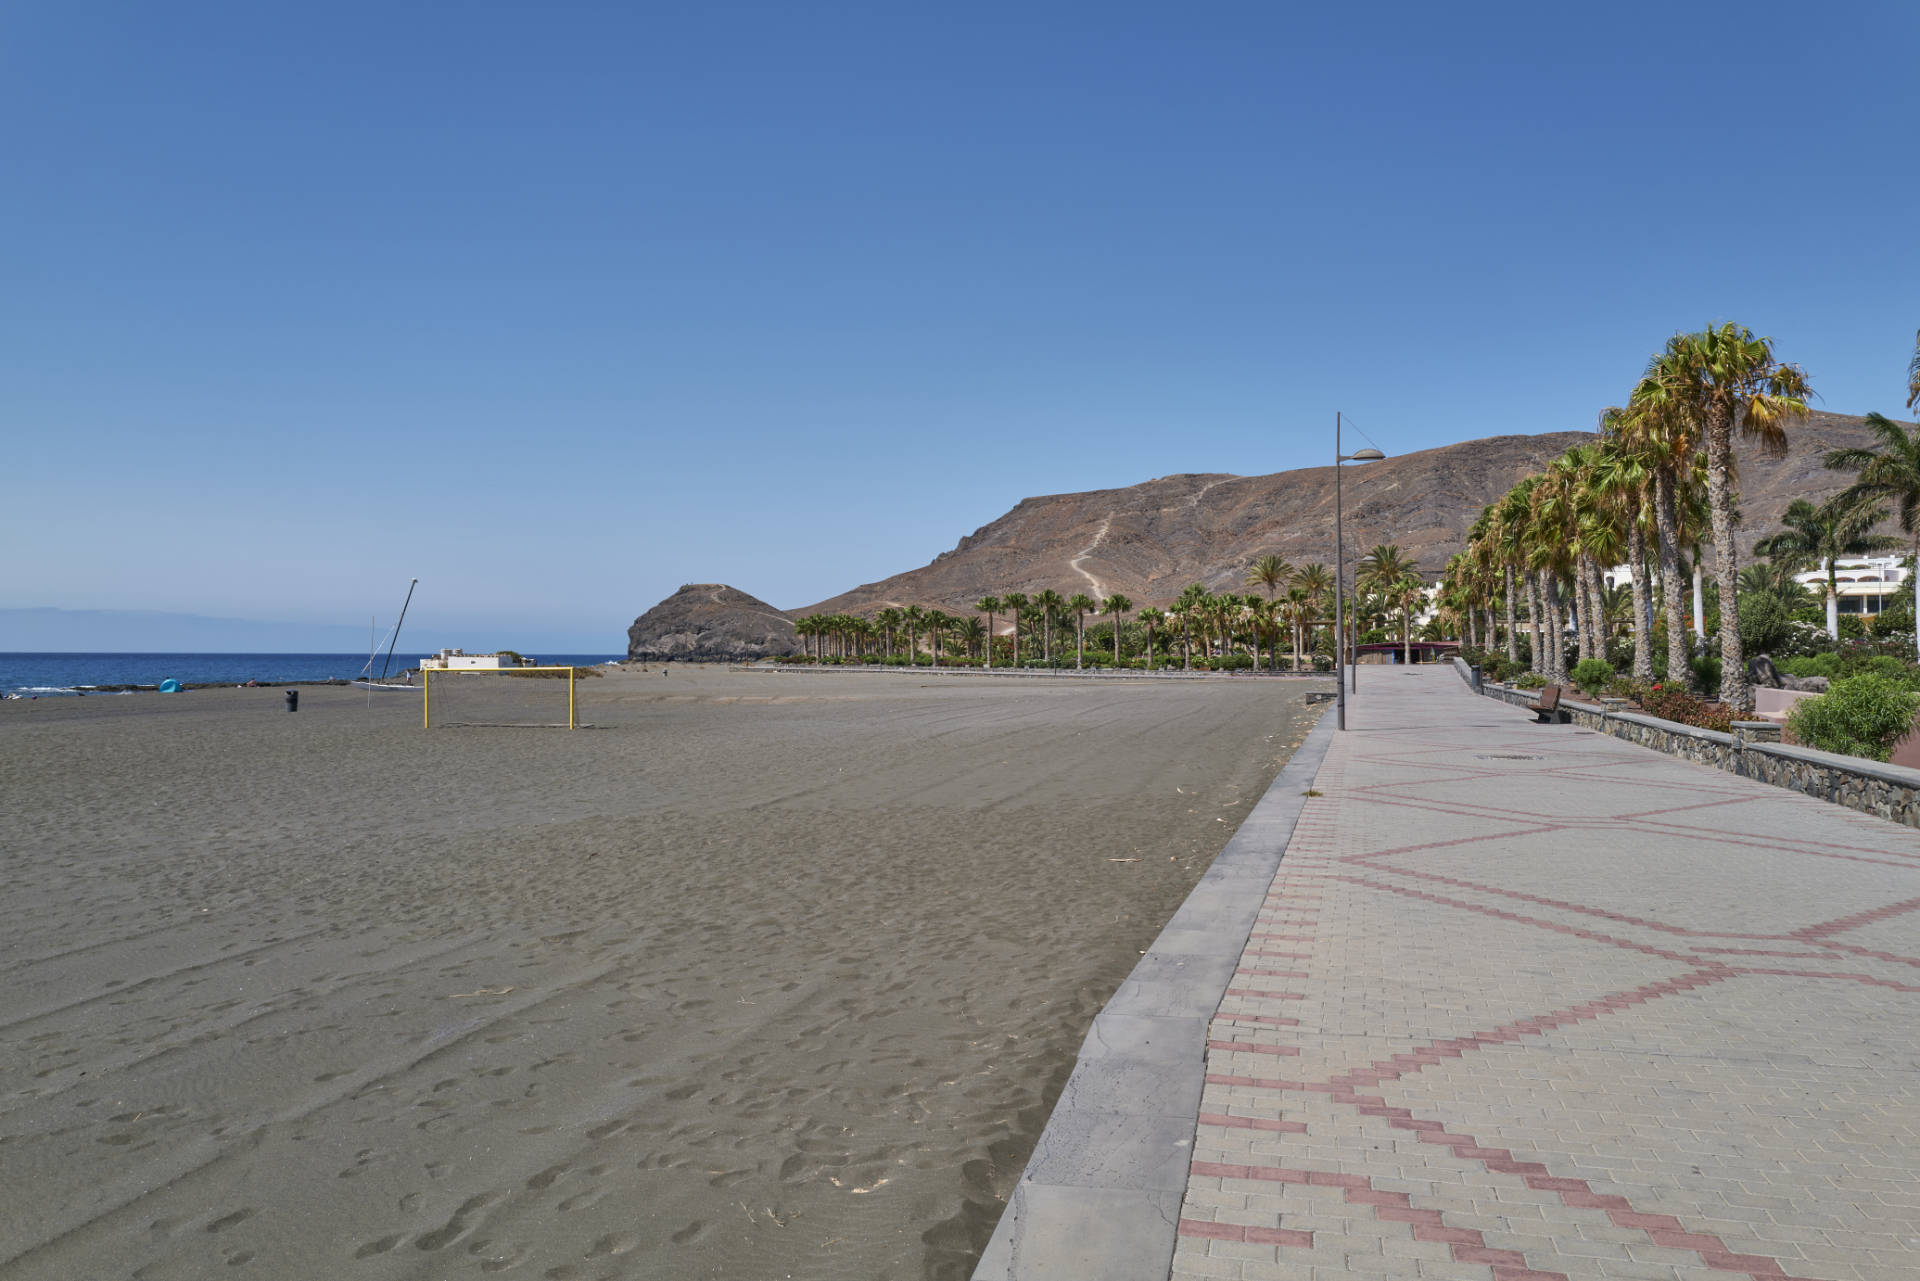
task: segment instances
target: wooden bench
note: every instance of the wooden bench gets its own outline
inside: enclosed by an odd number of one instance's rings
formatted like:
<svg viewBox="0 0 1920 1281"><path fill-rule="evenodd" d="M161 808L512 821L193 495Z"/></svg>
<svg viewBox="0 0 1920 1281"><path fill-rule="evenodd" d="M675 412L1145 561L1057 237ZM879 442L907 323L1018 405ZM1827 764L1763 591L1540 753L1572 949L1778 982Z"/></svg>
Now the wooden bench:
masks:
<svg viewBox="0 0 1920 1281"><path fill-rule="evenodd" d="M1536 722L1555 724L1570 721L1570 714L1560 708L1561 687L1557 685L1548 685L1541 690L1540 702L1528 704L1528 709L1536 714Z"/></svg>

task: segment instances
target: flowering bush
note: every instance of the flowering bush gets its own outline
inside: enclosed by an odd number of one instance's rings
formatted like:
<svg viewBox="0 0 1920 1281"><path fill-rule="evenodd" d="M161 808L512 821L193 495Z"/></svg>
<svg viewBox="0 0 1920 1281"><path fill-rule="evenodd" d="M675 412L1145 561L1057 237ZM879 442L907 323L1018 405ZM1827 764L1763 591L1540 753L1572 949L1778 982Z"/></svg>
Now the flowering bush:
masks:
<svg viewBox="0 0 1920 1281"><path fill-rule="evenodd" d="M1642 707L1650 716L1719 732L1731 732L1731 713L1724 708L1715 707L1684 689L1658 682L1650 688L1641 700Z"/></svg>

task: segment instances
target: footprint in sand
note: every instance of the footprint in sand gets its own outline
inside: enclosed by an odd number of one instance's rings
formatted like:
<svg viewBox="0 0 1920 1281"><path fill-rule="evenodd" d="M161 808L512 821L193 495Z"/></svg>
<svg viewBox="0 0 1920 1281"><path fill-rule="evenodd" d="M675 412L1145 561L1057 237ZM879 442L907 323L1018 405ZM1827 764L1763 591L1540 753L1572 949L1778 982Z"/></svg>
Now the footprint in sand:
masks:
<svg viewBox="0 0 1920 1281"><path fill-rule="evenodd" d="M206 1226L205 1231L212 1233L218 1233L237 1225L256 1214L256 1210L251 1207L244 1207L210 1222Z"/></svg>
<svg viewBox="0 0 1920 1281"><path fill-rule="evenodd" d="M364 1259L389 1252L406 1240L404 1234L391 1234L363 1244L354 1252L354 1259Z"/></svg>
<svg viewBox="0 0 1920 1281"><path fill-rule="evenodd" d="M588 1252L587 1258L616 1257L632 1251L639 1245L638 1239L630 1234L624 1233L611 1233L598 1238Z"/></svg>

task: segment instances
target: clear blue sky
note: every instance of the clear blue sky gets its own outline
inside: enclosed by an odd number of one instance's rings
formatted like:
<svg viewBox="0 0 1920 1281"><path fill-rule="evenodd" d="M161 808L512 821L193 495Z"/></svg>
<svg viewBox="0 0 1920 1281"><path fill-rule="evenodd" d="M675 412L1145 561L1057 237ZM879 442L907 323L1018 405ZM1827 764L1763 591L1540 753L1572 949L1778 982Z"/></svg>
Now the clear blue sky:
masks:
<svg viewBox="0 0 1920 1281"><path fill-rule="evenodd" d="M1920 312L1919 6L1861 4L1353 5L355 5L14 3L0 25L0 417L7 499L0 507L0 607L172 610L255 619L350 623L393 610L409 576L422 578L417 643L616 648L631 617L685 581L726 581L789 608L922 563L1029 494L1117 486L1183 470L1257 473L1324 462L1336 407L1393 453L1496 433L1588 428L1671 332L1729 318L1773 336L1836 412L1898 412Z"/></svg>

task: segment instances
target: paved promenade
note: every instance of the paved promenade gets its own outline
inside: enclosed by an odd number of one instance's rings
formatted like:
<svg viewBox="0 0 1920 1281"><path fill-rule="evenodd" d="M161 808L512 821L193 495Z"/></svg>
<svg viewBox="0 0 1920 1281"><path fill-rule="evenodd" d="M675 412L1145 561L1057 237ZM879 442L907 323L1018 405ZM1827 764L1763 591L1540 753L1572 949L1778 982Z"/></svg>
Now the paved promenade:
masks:
<svg viewBox="0 0 1920 1281"><path fill-rule="evenodd" d="M1457 1278L1466 1281L1632 1278L1654 1281L1788 1277L1843 1281L1914 1281L1920 1268L1920 833L1570 726L1534 725L1527 713L1472 694L1451 667L1363 670L1347 733L1331 746L1207 1038L1206 1081L1173 1260L1174 1278Z"/></svg>

